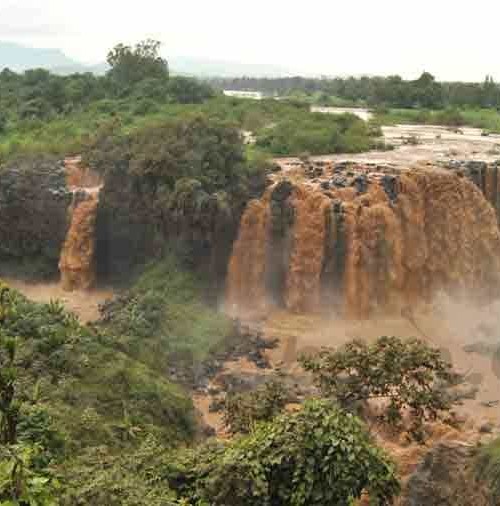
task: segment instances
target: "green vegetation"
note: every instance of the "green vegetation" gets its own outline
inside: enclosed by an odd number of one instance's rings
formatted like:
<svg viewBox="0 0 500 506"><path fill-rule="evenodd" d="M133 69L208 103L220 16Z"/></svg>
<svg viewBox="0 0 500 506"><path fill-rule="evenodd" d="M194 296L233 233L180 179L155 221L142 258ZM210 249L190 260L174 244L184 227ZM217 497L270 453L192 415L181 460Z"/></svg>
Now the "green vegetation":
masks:
<svg viewBox="0 0 500 506"><path fill-rule="evenodd" d="M138 83L147 79L149 86L158 84L168 79L169 75L168 68L168 62L162 58L159 54L161 43L150 39L138 43L134 48L121 44L117 45L108 53L107 62L111 68L108 75L111 81L114 82L121 93L128 92L127 87L132 87Z"/></svg>
<svg viewBox="0 0 500 506"><path fill-rule="evenodd" d="M406 81L398 76L362 78L311 79L296 77L292 78L270 79L243 78L239 79L213 79L209 81L216 89L254 90L263 92L270 96L278 96L313 105L337 107L369 107L375 110L375 124L388 125L400 123L431 124L455 127L466 125L482 129L487 133L500 133L500 86L488 76L483 83L439 83L429 73L424 73L418 80Z"/></svg>
<svg viewBox="0 0 500 506"><path fill-rule="evenodd" d="M498 438L480 448L474 466L474 477L478 483L487 484L490 495L491 504L497 504L500 500L500 440Z"/></svg>
<svg viewBox="0 0 500 506"><path fill-rule="evenodd" d="M257 137L257 146L273 154L280 155L299 155L303 153L319 154L359 152L367 151L378 146L373 139L381 135L380 131L372 129L366 122L351 114L339 115L329 115L318 113L309 113L301 118L295 117L280 121L274 125L260 132Z"/></svg>
<svg viewBox="0 0 500 506"><path fill-rule="evenodd" d="M43 69L30 70L21 75L6 69L0 72L0 161L23 154L69 154L78 152L86 136L107 120L119 118L124 125L131 124L135 119L157 111L168 104L185 103L200 103L215 94L209 86L191 79L169 77L167 62L159 57L159 44L154 41L145 41L132 48L121 45L116 46L107 56L112 69L102 78L89 73L58 77Z"/></svg>
<svg viewBox="0 0 500 506"><path fill-rule="evenodd" d="M224 505L271 504L279 506L315 504L347 504L367 490L375 504L388 504L399 488L391 462L376 447L359 420L324 401L309 402L300 413L273 418L284 404L284 391L270 384L257 396L267 404L264 415L253 416L251 434L228 442L204 445L190 451L177 446L192 440L195 430L191 402L181 388L166 380L165 366L176 365L180 352L189 353L199 364L228 328L223 318L205 309L200 300L200 286L193 276L186 273L169 257L139 277L131 290L105 313L105 323L91 328L82 327L74 316L65 312L60 303L34 304L3 284L1 288L0 322L1 364L0 395L1 403L0 500L14 506L103 504L110 505ZM256 425L258 418L271 421Z"/></svg>
<svg viewBox="0 0 500 506"><path fill-rule="evenodd" d="M116 132L125 135L166 120L188 120L194 116L202 116L209 121L223 122L239 129L253 132L265 152L272 155L295 154L305 150L317 154L333 151L356 152L373 146L373 133L359 119L351 117L338 118L310 115L307 101L250 101L218 96L208 84L189 78L169 75L168 62L159 56L159 43L149 40L139 43L134 47L119 45L107 54L110 69L106 75L100 77L89 74L76 74L68 76L57 76L43 69L30 70L21 75L8 70L0 71L0 162L28 154L51 154L59 156L79 153L94 133L112 123Z"/></svg>
<svg viewBox="0 0 500 506"><path fill-rule="evenodd" d="M160 262L147 267L128 292L104 310L104 331L113 336L114 346L134 358L165 375L171 367L182 377L193 373L193 369L208 357L209 353L214 350L226 339L230 337L233 328L227 318L202 302L208 288L196 275L183 269L171 254Z"/></svg>
<svg viewBox="0 0 500 506"><path fill-rule="evenodd" d="M210 84L219 89L262 91L269 96L274 96L299 98L319 105L340 106L357 106L425 109L441 109L461 107L466 108L498 108L500 104L500 86L489 76L481 83L439 83L429 72L424 72L417 80L403 80L399 75L384 77L356 77L325 79L318 79L297 77L269 79L263 78L211 79Z"/></svg>
<svg viewBox="0 0 500 506"><path fill-rule="evenodd" d="M270 421L280 413L285 407L289 396L285 385L277 379L271 379L255 390L250 392L237 394L229 394L225 400L224 405L224 421L226 425L232 433L246 433L250 432L257 422Z"/></svg>
<svg viewBox="0 0 500 506"><path fill-rule="evenodd" d="M91 138L84 152L87 162L105 175L112 175L119 170L121 175L139 180L147 179L149 185L154 185L163 198L166 190L173 191L177 184L179 193L186 187L186 180L197 180L207 192L228 189L244 174L246 167L243 146L237 130L215 121L209 121L202 116L196 116L185 120L173 119L148 124L127 135L121 135L117 128L104 128Z"/></svg>
<svg viewBox="0 0 500 506"><path fill-rule="evenodd" d="M58 491L58 497L70 492L75 483L74 467L97 451L105 460L121 453L132 453L143 445L147 438L156 438L166 448L191 439L195 430L192 403L183 390L149 368L146 364L132 358L119 350L110 336L81 326L73 315L66 313L58 302L45 305L34 304L2 284L0 306L0 362L2 375L0 381L2 452L0 460L0 502L10 500L19 505L57 504L44 496L59 481L64 484L64 491ZM99 467L93 467L94 476L99 473Z"/></svg>
<svg viewBox="0 0 500 506"><path fill-rule="evenodd" d="M380 419L395 427L402 426L404 413L409 413L411 417L410 431L415 438L422 439L423 422L436 420L440 414L449 410L451 406L445 392L442 387L456 379L451 370L451 366L443 361L439 350L430 348L422 342L417 340L404 341L395 337L382 337L372 344L354 340L338 350L324 350L316 356L302 358L301 362L305 369L313 374L315 382L325 396L333 396L344 408L351 409L358 403L373 399L387 402Z"/></svg>
<svg viewBox="0 0 500 506"><path fill-rule="evenodd" d="M412 109L392 109L380 108L375 110L375 122L382 125L405 124L420 124L441 125L453 127L460 127L465 125L482 129L486 133L500 133L500 113L495 109L475 109L469 108L465 109L451 108L442 110Z"/></svg>
<svg viewBox="0 0 500 506"><path fill-rule="evenodd" d="M282 415L269 424L259 424L250 435L237 438L224 444L220 443L204 446L186 457L179 468L170 470L170 483L195 504L218 506L252 506L257 505L296 506L350 505L365 492L369 493L373 505L389 505L400 490L395 474L395 469L383 452L377 449L363 424L355 417L333 406L327 401L308 401L299 413Z"/></svg>

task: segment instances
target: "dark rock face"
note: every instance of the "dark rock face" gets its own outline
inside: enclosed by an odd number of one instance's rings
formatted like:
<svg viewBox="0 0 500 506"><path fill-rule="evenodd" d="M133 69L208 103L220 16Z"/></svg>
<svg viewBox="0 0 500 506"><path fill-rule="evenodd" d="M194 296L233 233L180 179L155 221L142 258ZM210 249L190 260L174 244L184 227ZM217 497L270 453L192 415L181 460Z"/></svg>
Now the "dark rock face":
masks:
<svg viewBox="0 0 500 506"><path fill-rule="evenodd" d="M241 216L249 198L261 195L265 187L266 180L252 180L244 191L207 193L198 181L189 179L179 180L173 191L145 178L124 177L125 171L117 168L106 175L105 187L101 190L97 224L97 260L98 278L122 279L127 277L135 266L143 264L169 250L174 250L185 260L189 267L202 271L210 278L214 294L220 292L223 286L233 242L236 237Z"/></svg>
<svg viewBox="0 0 500 506"><path fill-rule="evenodd" d="M72 197L66 185L63 163L51 160L40 160L33 162L24 161L11 164L0 168L0 265L6 270L22 265L33 270L25 275L47 277L57 275L59 257L68 227L68 210Z"/></svg>
<svg viewBox="0 0 500 506"><path fill-rule="evenodd" d="M468 506L473 504L477 506L490 504L487 493L480 484L474 481L471 471L471 467L474 456L474 446L458 442L445 442L431 449L409 480L403 503L404 506Z"/></svg>
<svg viewBox="0 0 500 506"><path fill-rule="evenodd" d="M457 174L470 180L478 187L495 210L497 214L497 218L500 224L500 180L499 176L500 160L489 163L482 161L473 161L451 160L441 164L447 169L457 172Z"/></svg>
<svg viewBox="0 0 500 506"><path fill-rule="evenodd" d="M277 184L272 193L270 205L271 209L271 216L270 239L268 243L267 250L268 263L269 267L266 271L266 283L269 291L276 300L281 303L285 285L288 261L288 257L291 250L291 231L294 219L294 209L290 202L294 189L294 185L288 181L284 181Z"/></svg>
<svg viewBox="0 0 500 506"><path fill-rule="evenodd" d="M397 190L398 178L393 175L384 175L381 179L381 183L389 199L393 202L397 199L397 194L398 196Z"/></svg>

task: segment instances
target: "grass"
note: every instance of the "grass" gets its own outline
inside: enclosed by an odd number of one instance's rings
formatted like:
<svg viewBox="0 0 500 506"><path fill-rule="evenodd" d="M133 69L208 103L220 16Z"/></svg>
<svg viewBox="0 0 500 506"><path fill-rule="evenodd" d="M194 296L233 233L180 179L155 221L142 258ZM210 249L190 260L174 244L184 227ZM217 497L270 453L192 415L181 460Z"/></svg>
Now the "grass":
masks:
<svg viewBox="0 0 500 506"><path fill-rule="evenodd" d="M185 372L199 364L230 335L232 328L231 321L202 301L207 288L204 282L194 274L182 268L177 260L171 255L147 268L117 306L111 309L109 322L105 325L105 330L116 336L117 345L129 355L157 370L165 372L171 368Z"/></svg>
<svg viewBox="0 0 500 506"><path fill-rule="evenodd" d="M455 127L464 126L468 126L478 128L491 133L500 133L500 113L494 109L453 109L439 110L409 109L381 109L375 112L375 121L379 124L384 125L407 124L430 124Z"/></svg>

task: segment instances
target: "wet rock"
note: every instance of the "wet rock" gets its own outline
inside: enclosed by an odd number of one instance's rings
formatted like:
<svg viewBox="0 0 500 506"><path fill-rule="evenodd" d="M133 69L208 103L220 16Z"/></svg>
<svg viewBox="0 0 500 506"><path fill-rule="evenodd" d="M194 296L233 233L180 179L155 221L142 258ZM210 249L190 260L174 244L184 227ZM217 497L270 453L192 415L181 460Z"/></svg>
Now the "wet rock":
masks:
<svg viewBox="0 0 500 506"><path fill-rule="evenodd" d="M460 401L468 399L475 399L479 391L478 385L469 385L461 384L463 385L458 385L446 391L446 395L451 403L460 403Z"/></svg>
<svg viewBox="0 0 500 506"><path fill-rule="evenodd" d="M345 176L341 175L335 175L331 180L331 185L338 188L344 188L348 186L349 186L349 184L348 180Z"/></svg>
<svg viewBox="0 0 500 506"><path fill-rule="evenodd" d="M369 181L366 175L362 174L355 177L353 184L355 187L358 193L365 193L368 189Z"/></svg>
<svg viewBox="0 0 500 506"><path fill-rule="evenodd" d="M397 177L392 175L384 175L381 179L381 184L383 188L389 199L393 202L397 199Z"/></svg>
<svg viewBox="0 0 500 506"><path fill-rule="evenodd" d="M239 372L220 374L217 378L217 380L223 390L228 393L240 393L254 390L258 387L266 382L268 378L263 375L252 374Z"/></svg>
<svg viewBox="0 0 500 506"><path fill-rule="evenodd" d="M294 189L294 184L289 181L283 181L278 183L272 192L271 197L272 201L282 202L288 199L292 193Z"/></svg>
<svg viewBox="0 0 500 506"><path fill-rule="evenodd" d="M495 426L494 424L490 422L487 422L479 426L478 432L482 434L490 434L494 432Z"/></svg>
<svg viewBox="0 0 500 506"><path fill-rule="evenodd" d="M468 468L474 456L474 446L458 442L448 442L440 444L428 452L423 460L409 479L403 503L404 506L457 506L457 492L469 478L468 473Z"/></svg>
<svg viewBox="0 0 500 506"><path fill-rule="evenodd" d="M58 275L58 261L68 227L68 210L73 196L67 187L63 163L52 159L39 159L37 160L25 160L2 166L0 170L0 260L2 264L11 263L14 269L19 265L39 265L39 272L25 273L31 276L50 277Z"/></svg>
<svg viewBox="0 0 500 506"><path fill-rule="evenodd" d="M224 398L216 398L214 399L213 399L209 406L209 412L212 413L218 413L224 410L225 404Z"/></svg>
<svg viewBox="0 0 500 506"><path fill-rule="evenodd" d="M485 356L490 356L494 355L499 348L499 346L494 344L487 343L481 342L477 342L475 343L463 346L463 350L467 353L474 353Z"/></svg>

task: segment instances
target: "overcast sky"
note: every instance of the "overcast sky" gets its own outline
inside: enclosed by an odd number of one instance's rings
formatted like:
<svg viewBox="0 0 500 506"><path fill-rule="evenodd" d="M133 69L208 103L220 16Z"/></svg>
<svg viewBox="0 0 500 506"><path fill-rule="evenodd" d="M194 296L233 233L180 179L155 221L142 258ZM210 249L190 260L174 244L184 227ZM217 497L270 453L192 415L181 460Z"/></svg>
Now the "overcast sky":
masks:
<svg viewBox="0 0 500 506"><path fill-rule="evenodd" d="M426 69L442 80L459 79L482 80L488 72L500 80L500 42L498 23L500 16L500 2L493 0L462 1L458 0L336 0L252 0L177 0L0 0L0 39L32 46L61 48L70 56L82 62L95 63L103 61L108 49L118 42L132 43L149 36L162 41L164 55L188 56L238 62L278 64L294 71L329 75L398 73L411 79Z"/></svg>

